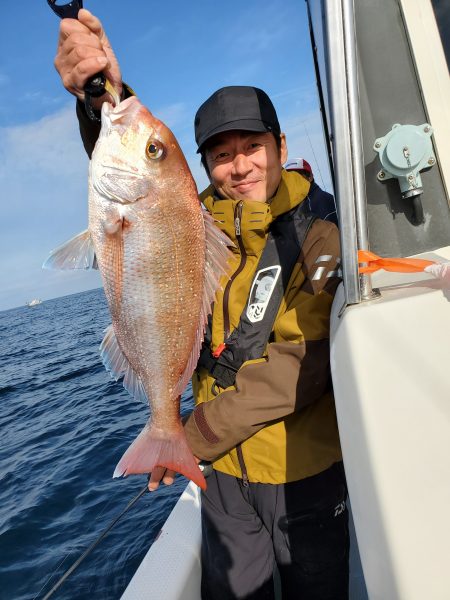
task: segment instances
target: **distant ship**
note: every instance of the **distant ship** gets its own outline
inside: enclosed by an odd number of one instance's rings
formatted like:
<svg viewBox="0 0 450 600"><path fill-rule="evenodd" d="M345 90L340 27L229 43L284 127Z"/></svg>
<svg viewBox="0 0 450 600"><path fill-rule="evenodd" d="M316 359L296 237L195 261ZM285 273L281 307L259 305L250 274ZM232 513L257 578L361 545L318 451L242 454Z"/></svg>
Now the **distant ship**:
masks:
<svg viewBox="0 0 450 600"><path fill-rule="evenodd" d="M38 305L42 303L42 300L37 298L36 298L26 303L27 306L32 307Z"/></svg>

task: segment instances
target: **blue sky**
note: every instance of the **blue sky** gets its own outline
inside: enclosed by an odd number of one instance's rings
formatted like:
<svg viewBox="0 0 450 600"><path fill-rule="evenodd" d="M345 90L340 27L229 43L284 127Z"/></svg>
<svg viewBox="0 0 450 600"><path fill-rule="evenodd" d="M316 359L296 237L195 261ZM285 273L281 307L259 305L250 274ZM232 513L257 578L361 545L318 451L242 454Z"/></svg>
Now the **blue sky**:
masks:
<svg viewBox="0 0 450 600"><path fill-rule="evenodd" d="M252 85L263 88L272 98L287 138L290 157L301 156L311 162L318 184L331 192L330 178L327 170L304 0L249 0L244 3L234 0L219 4L210 0L159 2L147 0L123 1L85 0L84 5L101 19L121 65L124 80L132 86L143 103L173 130L185 154L199 189L206 186L207 180L195 151L193 120L198 106L215 90L225 85ZM40 268L49 251L87 227L87 159L78 134L73 97L64 90L53 65L58 35L59 20L44 0L2 0L2 35L0 39L0 185L2 216L0 223L0 310L22 305L28 300L38 297L44 300L100 286L98 273L44 271Z"/></svg>

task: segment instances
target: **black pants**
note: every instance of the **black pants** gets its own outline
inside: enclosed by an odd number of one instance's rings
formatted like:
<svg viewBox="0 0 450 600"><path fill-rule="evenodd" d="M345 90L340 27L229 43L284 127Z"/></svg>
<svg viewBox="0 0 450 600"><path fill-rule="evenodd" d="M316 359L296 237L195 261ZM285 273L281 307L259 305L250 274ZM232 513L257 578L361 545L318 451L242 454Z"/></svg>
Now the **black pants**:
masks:
<svg viewBox="0 0 450 600"><path fill-rule="evenodd" d="M273 570L276 562L280 573L283 600L348 600L348 562L349 552L348 513L345 504L347 493L342 466L340 462L320 474L299 481L277 485L252 483L245 487L240 479L214 471L207 478L208 489L202 493L202 600L274 600Z"/></svg>

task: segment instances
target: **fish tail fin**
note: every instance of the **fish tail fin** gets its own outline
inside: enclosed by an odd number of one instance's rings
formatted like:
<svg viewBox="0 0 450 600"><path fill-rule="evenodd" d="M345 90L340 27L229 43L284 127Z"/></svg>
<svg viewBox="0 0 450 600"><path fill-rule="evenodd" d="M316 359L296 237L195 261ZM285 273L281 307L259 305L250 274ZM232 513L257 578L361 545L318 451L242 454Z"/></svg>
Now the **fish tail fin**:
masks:
<svg viewBox="0 0 450 600"><path fill-rule="evenodd" d="M150 424L145 427L126 451L117 465L113 475L114 478L134 474L151 473L156 466L165 467L181 474L194 482L202 489L206 489L206 482L201 471L198 466L188 445L184 430L180 423L179 429L169 437Z"/></svg>

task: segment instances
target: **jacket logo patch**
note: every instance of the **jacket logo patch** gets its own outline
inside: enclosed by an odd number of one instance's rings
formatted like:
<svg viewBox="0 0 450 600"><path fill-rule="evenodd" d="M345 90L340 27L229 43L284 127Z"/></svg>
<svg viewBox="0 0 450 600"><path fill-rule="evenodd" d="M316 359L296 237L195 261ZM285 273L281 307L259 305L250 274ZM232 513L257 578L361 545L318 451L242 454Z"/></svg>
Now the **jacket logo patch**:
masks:
<svg viewBox="0 0 450 600"><path fill-rule="evenodd" d="M341 501L334 509L334 517L336 517L343 513L345 510L346 506L346 502L345 501Z"/></svg>
<svg viewBox="0 0 450 600"><path fill-rule="evenodd" d="M253 323L260 322L263 318L273 292L281 270L281 266L277 265L259 270L254 278L250 293L246 314L248 319Z"/></svg>

